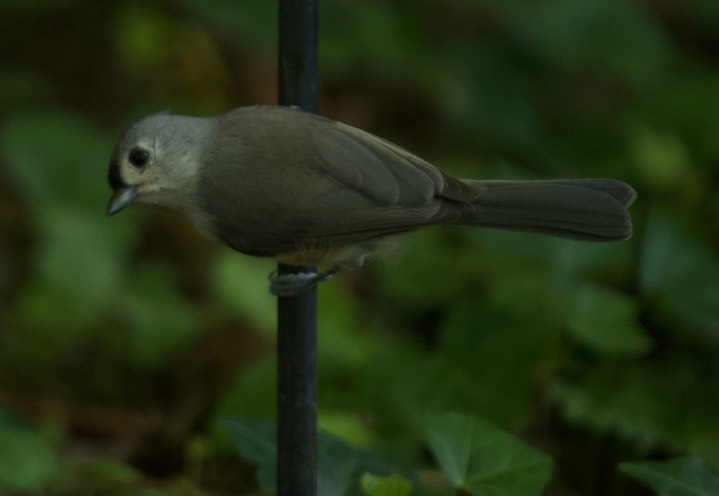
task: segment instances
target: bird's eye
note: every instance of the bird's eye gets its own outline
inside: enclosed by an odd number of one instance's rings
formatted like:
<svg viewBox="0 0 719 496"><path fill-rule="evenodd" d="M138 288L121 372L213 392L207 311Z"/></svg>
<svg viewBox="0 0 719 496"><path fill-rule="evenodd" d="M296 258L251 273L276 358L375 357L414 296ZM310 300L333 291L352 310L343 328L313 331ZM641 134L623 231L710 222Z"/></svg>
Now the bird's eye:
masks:
<svg viewBox="0 0 719 496"><path fill-rule="evenodd" d="M145 166L150 156L149 151L139 148L135 148L130 152L129 156L129 160L132 165L139 168Z"/></svg>

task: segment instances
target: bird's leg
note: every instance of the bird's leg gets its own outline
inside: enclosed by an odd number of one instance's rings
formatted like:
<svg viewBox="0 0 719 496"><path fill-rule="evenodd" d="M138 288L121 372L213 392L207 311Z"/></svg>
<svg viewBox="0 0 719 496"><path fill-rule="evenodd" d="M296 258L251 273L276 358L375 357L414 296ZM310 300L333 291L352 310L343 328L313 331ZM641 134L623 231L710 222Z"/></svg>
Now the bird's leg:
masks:
<svg viewBox="0 0 719 496"><path fill-rule="evenodd" d="M317 273L278 274L275 270L269 275L270 287L270 293L279 297L292 297L297 296L305 292L320 282L329 280L333 275L341 270L341 266L335 266L325 271Z"/></svg>

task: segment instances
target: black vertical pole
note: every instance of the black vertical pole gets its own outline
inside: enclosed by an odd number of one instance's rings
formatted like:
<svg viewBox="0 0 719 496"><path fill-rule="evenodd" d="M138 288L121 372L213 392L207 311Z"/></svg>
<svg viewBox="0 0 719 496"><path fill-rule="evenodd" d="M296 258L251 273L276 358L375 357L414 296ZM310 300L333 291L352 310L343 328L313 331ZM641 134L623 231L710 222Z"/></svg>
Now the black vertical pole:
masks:
<svg viewBox="0 0 719 496"><path fill-rule="evenodd" d="M279 0L279 105L298 106L309 112L317 112L317 82L318 78L317 59L318 0Z"/></svg>
<svg viewBox="0 0 719 496"><path fill-rule="evenodd" d="M315 496L317 491L316 468L317 406L317 289L313 287L299 296L278 298L278 406L277 429L278 436L277 481L278 496ZM317 112L317 56L318 0L279 0L279 105L298 106L309 112ZM314 272L314 268L300 268L279 264L278 271L279 275L301 272Z"/></svg>

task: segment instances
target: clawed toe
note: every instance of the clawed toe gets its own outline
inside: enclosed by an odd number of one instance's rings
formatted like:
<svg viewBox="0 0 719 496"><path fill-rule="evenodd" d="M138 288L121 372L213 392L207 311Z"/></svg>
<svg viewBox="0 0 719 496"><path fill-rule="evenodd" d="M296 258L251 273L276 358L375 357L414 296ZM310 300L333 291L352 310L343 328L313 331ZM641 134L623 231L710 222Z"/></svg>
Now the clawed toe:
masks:
<svg viewBox="0 0 719 496"><path fill-rule="evenodd" d="M302 294L319 283L331 279L333 274L337 272L340 268L332 268L332 269L319 273L312 272L308 273L302 273L278 274L276 270L269 275L270 286L270 293L279 297L295 297Z"/></svg>

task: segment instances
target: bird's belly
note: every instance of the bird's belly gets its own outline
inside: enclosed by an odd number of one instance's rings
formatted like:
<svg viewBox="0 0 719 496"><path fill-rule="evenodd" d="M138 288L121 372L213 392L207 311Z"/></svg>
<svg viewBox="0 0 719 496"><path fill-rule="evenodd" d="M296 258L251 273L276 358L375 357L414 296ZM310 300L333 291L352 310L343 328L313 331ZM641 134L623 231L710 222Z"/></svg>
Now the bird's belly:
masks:
<svg viewBox="0 0 719 496"><path fill-rule="evenodd" d="M287 253L282 253L274 257L278 262L290 265L315 267L316 266L337 266L347 268L354 268L361 267L367 259L379 256L385 256L396 250L398 246L397 238L392 237L381 237L355 244L347 245L319 247L306 247Z"/></svg>

